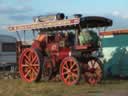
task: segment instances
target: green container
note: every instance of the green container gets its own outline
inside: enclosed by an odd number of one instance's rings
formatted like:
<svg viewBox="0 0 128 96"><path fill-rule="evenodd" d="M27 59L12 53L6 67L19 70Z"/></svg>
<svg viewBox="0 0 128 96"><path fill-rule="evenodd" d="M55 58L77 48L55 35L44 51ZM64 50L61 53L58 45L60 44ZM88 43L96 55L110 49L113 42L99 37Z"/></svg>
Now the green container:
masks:
<svg viewBox="0 0 128 96"><path fill-rule="evenodd" d="M116 35L106 36L102 37L101 42L102 40L102 46L103 50L102 50L104 58L103 56L104 65L103 63L104 69L104 75L107 76L119 76L124 77L128 76L128 34L123 34L125 35L120 34Z"/></svg>

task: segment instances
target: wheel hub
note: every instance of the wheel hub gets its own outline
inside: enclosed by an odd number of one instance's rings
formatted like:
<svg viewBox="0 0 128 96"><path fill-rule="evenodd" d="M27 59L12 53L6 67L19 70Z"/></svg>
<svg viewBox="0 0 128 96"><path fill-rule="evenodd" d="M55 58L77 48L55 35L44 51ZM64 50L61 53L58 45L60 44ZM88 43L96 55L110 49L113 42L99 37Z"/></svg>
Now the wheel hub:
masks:
<svg viewBox="0 0 128 96"><path fill-rule="evenodd" d="M90 73L95 73L96 68L95 70L95 68L92 68L90 69L89 70Z"/></svg>

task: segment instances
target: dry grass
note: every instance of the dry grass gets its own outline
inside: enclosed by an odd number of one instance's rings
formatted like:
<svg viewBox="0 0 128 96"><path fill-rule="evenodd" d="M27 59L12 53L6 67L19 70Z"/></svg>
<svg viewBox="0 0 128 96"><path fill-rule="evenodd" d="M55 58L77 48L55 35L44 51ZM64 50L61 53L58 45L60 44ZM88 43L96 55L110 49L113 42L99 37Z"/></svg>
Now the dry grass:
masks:
<svg viewBox="0 0 128 96"><path fill-rule="evenodd" d="M82 82L78 85L73 86L69 87L65 85L61 82L48 82L30 83L26 83L20 80L0 80L0 96L128 96L127 93L128 95L127 89L128 91L128 80L111 80L103 81L103 83L99 85L93 86L91 86L86 83L82 83Z"/></svg>

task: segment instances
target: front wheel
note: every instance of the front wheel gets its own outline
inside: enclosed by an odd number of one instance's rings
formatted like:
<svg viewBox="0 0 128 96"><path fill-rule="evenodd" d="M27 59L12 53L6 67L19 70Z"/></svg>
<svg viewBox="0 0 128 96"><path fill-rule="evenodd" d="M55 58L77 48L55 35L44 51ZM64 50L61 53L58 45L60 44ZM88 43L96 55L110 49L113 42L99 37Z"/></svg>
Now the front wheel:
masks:
<svg viewBox="0 0 128 96"><path fill-rule="evenodd" d="M80 66L77 60L73 57L67 57L64 59L63 60L60 66L60 76L62 80L65 84L69 86L74 85L78 83L80 79Z"/></svg>

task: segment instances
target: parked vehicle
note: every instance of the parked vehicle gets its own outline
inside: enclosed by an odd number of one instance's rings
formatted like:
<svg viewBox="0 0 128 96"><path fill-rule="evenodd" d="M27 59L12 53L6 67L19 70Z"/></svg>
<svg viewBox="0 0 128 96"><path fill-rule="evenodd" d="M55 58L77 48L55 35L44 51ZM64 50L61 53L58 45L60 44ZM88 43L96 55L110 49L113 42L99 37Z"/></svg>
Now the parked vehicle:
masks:
<svg viewBox="0 0 128 96"><path fill-rule="evenodd" d="M58 19L53 16L53 19L44 18L42 18L39 21L40 18L36 18L32 24L16 25L8 27L9 30L18 32L21 31L26 32L26 30L30 30L34 33L38 32L39 33L32 42L33 43L24 45L22 41L17 41L21 43L17 44L18 51L17 52L19 69L20 75L23 80L27 82L31 82L40 80L42 75L44 80L49 80L53 78L58 74L59 74L61 79L65 84L70 86L76 84L78 84L80 79L83 78L89 83L92 84L96 84L100 82L102 78L103 74L102 63L99 58L99 49L101 48L100 43L100 39L98 35L99 34L94 31L97 29L110 26L112 25L112 20L109 19L104 17L94 16L83 17L79 14L75 15L75 17L73 18L65 18L65 16L61 14Z"/></svg>
<svg viewBox="0 0 128 96"><path fill-rule="evenodd" d="M16 71L16 65L17 67L16 60L16 38L12 36L4 35L0 35L0 73L2 73L0 77L1 79L5 73L6 75L8 71L9 74L13 73L13 75Z"/></svg>

